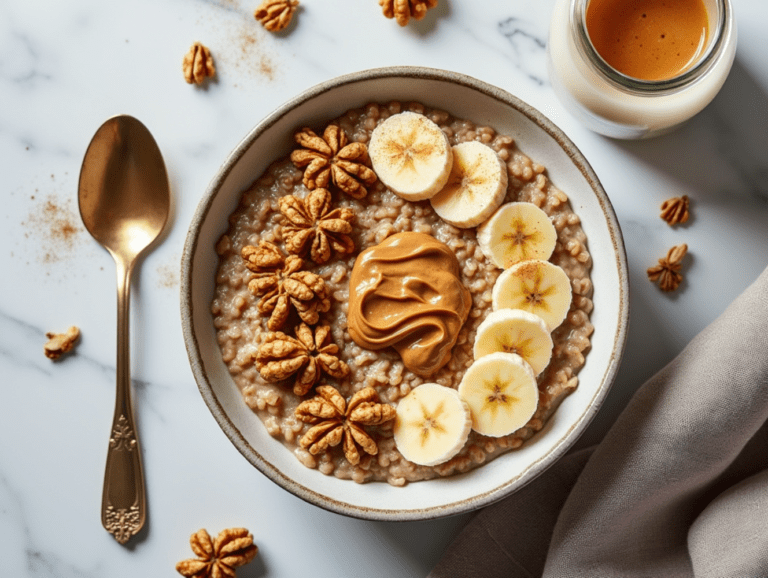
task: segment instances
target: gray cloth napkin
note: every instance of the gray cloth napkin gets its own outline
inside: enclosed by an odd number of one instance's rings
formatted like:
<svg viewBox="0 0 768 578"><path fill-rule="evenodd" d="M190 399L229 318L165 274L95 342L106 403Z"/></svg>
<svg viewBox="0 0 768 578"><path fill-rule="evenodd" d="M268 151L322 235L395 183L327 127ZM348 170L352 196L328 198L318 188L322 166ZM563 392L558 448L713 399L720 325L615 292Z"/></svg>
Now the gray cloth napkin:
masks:
<svg viewBox="0 0 768 578"><path fill-rule="evenodd" d="M768 578L768 273L768 269L716 320L699 334L675 359L641 387L599 446L568 455L538 478L508 498L479 512L460 533L431 573L430 578L563 577L657 577Z"/></svg>

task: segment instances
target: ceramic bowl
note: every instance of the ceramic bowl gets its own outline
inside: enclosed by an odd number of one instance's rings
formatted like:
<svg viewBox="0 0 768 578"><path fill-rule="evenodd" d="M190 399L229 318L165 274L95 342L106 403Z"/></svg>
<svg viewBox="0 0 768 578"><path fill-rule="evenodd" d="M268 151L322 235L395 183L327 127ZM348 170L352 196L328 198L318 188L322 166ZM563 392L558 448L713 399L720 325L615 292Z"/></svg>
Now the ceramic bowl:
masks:
<svg viewBox="0 0 768 578"><path fill-rule="evenodd" d="M615 378L627 335L628 313L628 280L626 259L620 228L610 202L588 162L561 130L535 109L505 91L460 73L413 67L391 67L360 72L336 78L319 85L290 100L253 128L229 155L204 194L189 228L182 263L181 307L183 331L191 367L204 400L226 435L251 464L280 486L312 504L345 515L378 520L422 520L463 513L489 504L521 488L549 467L568 450L594 417ZM246 406L221 357L210 310L218 261L214 246L228 226L228 217L235 209L242 193L274 160L287 155L295 147L291 136L298 127L319 125L367 102L387 102L392 100L417 101L514 136L521 150L545 166L553 183L568 194L573 208L580 216L593 260L594 309L590 317L595 329L577 390L565 399L543 430L521 447L465 474L395 487L379 482L361 484L335 478L305 467L281 443L270 436L257 416Z"/></svg>

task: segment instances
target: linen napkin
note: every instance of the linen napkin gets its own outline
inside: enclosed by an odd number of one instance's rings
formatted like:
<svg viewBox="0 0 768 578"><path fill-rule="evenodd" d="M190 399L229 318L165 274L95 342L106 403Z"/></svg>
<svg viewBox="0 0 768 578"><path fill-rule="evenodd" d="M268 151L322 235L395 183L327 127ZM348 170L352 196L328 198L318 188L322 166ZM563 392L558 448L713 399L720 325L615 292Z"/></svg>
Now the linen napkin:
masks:
<svg viewBox="0 0 768 578"><path fill-rule="evenodd" d="M677 357L640 388L599 446L568 455L538 478L508 498L479 512L457 537L430 574L430 578L560 577L645 577L768 578L768 269L710 325L693 339Z"/></svg>

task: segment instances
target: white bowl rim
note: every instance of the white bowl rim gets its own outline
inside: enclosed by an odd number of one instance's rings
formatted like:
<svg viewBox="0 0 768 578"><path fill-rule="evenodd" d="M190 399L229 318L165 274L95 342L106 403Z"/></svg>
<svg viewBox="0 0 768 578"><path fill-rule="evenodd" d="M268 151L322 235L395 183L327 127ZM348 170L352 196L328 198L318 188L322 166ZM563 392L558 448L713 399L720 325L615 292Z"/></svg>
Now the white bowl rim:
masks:
<svg viewBox="0 0 768 578"><path fill-rule="evenodd" d="M212 415L231 442L250 463L273 482L307 502L332 512L362 519L381 521L410 521L435 519L469 512L496 502L529 483L565 454L589 425L603 402L614 381L620 365L627 339L629 318L629 282L626 253L619 223L611 203L592 167L576 146L557 126L538 110L503 89L462 73L419 66L390 66L359 71L339 76L311 87L283 104L254 127L231 152L208 186L196 209L187 234L181 264L180 304L183 336L193 374L201 394ZM294 108L330 90L367 80L402 77L448 82L461 85L479 92L517 110L553 138L570 157L593 191L607 221L619 275L619 322L613 341L614 347L601 383L590 405L550 452L527 469L523 476L512 479L496 488L455 502L421 509L398 510L364 507L332 499L291 479L262 457L245 438L223 409L209 381L194 329L192 292L193 258L196 251L199 231L212 205L217 192L233 168L258 137Z"/></svg>

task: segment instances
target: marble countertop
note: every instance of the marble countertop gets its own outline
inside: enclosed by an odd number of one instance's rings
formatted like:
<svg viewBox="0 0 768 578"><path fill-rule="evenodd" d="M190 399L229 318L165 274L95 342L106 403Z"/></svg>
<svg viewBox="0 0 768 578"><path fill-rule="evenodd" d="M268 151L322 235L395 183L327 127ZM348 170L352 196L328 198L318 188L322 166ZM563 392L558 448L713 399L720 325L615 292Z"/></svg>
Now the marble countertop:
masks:
<svg viewBox="0 0 768 578"><path fill-rule="evenodd" d="M289 32L272 36L251 16L257 3L241 0L104 2L93 0L31 2L8 0L0 4L0 158L3 206L0 210L0 394L0 549L4 576L75 578L175 575L174 563L191 555L187 538L199 528L249 527L261 551L255 562L237 572L241 578L268 576L344 576L399 577L425 575L469 516L420 523L379 523L346 518L309 505L273 484L245 461L221 431L198 392L187 361L179 315L179 264L188 224L210 178L247 131L280 104L306 88L337 75L379 66L412 64L459 71L506 89L544 113L563 129L589 159L613 203L625 236L631 283L631 324L623 364L605 405L578 445L597 443L636 389L674 356L766 267L768 256L768 74L763 25L768 19L768 4L759 0L732 0L740 34L735 66L721 92L707 109L674 133L651 141L617 142L588 132L569 115L555 97L546 74L545 47L552 2L442 0L424 21L401 28L383 17L375 0L305 0ZM172 217L164 240L142 262L134 280L132 306L132 372L147 484L149 512L147 527L123 547L101 528L99 509L106 448L114 401L115 347L115 274L112 259L82 228L76 200L80 164L92 134L105 119L120 112L136 116L151 129L164 155L172 188ZM681 241L689 245L684 284L669 296L646 280L645 269ZM201 90L183 82L181 58L195 39L211 47L218 69L218 79ZM54 364L42 355L46 331L62 331L74 323L83 330L75 354ZM663 199L686 194L693 200L689 224L672 229L657 216Z"/></svg>

